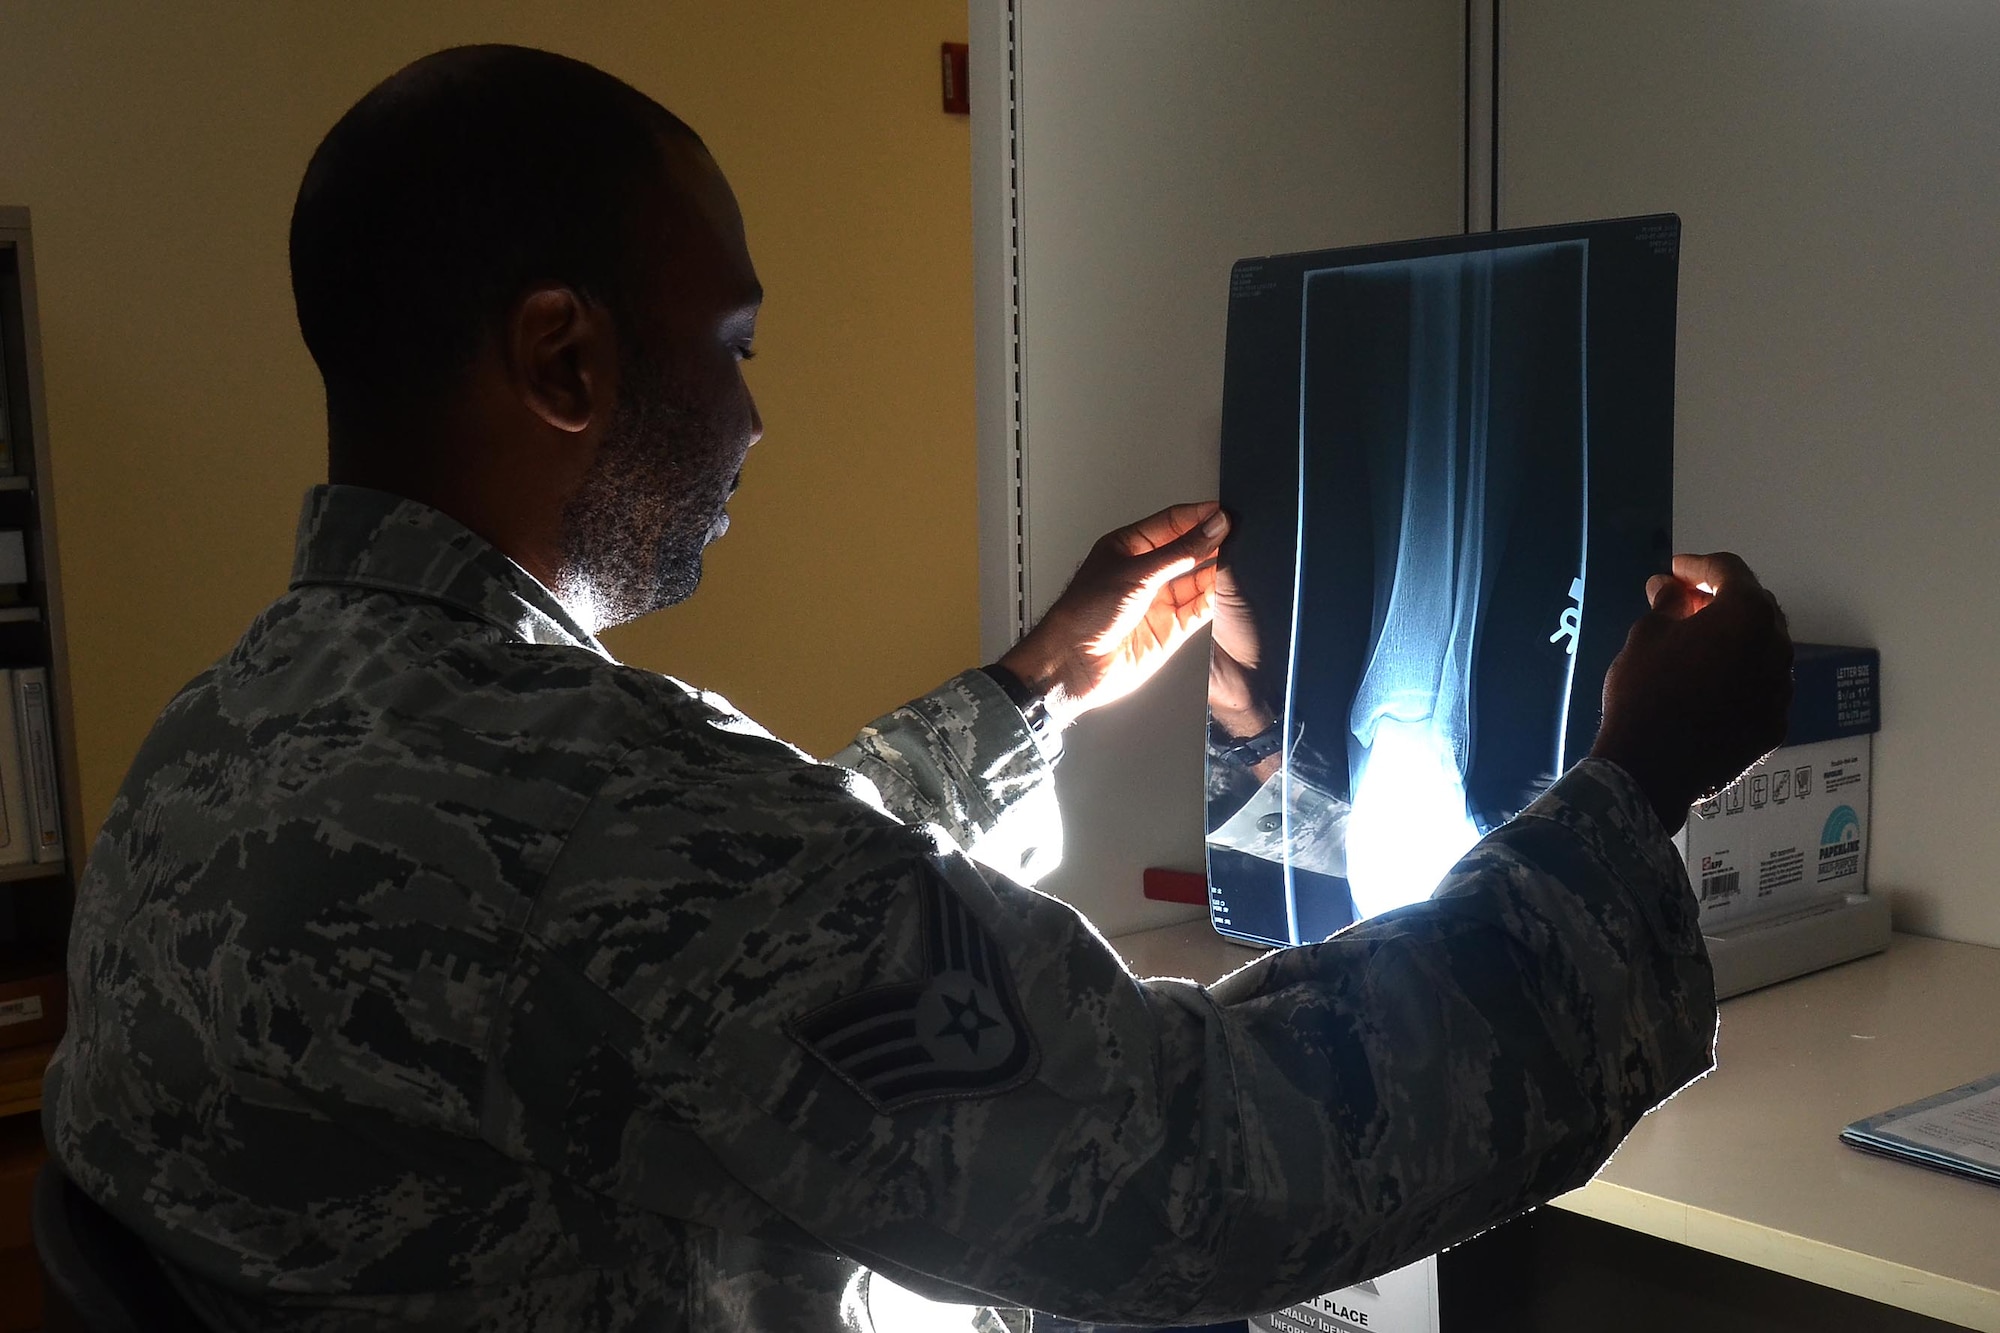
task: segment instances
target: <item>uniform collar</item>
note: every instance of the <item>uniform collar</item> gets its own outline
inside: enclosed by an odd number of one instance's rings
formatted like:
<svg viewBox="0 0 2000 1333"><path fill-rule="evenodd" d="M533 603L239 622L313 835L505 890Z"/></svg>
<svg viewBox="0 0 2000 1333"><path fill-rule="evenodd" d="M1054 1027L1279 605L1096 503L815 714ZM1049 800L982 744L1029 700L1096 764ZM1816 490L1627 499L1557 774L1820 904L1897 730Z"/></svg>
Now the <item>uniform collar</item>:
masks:
<svg viewBox="0 0 2000 1333"><path fill-rule="evenodd" d="M306 493L298 528L291 588L313 585L357 586L407 594L435 601L469 613L525 642L583 647L609 659L610 655L539 580L479 536L440 511L402 496L351 485L318 485Z"/></svg>

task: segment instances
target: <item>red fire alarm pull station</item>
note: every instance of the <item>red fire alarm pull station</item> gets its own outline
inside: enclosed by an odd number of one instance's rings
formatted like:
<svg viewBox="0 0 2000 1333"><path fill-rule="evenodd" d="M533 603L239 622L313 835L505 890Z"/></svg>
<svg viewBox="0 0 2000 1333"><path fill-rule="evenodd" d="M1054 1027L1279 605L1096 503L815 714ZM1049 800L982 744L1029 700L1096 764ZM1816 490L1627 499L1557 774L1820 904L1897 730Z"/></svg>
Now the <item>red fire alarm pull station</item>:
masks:
<svg viewBox="0 0 2000 1333"><path fill-rule="evenodd" d="M970 109L967 79L968 75L968 45L963 43L944 43L941 47L942 103L944 112L951 114L969 115Z"/></svg>

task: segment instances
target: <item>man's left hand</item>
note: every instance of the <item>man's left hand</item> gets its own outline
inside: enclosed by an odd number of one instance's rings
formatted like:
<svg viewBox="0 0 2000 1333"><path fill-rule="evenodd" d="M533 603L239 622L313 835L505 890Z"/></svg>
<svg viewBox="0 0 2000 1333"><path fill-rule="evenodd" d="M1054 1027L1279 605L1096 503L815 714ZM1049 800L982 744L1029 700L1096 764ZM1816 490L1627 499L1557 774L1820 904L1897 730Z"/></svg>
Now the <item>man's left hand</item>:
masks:
<svg viewBox="0 0 2000 1333"><path fill-rule="evenodd" d="M999 661L1043 697L1052 717L1061 724L1133 692L1214 615L1216 549L1228 530L1228 520L1215 501L1172 506L1098 540L1066 589L1034 629Z"/></svg>

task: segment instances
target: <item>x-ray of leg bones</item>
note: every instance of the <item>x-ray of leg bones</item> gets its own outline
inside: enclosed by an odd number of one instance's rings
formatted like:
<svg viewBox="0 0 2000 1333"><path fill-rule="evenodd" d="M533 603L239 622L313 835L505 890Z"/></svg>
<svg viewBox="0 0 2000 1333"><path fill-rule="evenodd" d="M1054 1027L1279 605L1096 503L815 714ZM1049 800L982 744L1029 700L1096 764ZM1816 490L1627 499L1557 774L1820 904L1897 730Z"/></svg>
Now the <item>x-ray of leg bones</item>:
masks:
<svg viewBox="0 0 2000 1333"><path fill-rule="evenodd" d="M1225 933L1282 944L1322 937L1352 920L1422 899L1483 833L1512 818L1589 746L1604 669L1643 602L1644 577L1665 563L1671 498L1672 352L1678 224L1660 218L1243 262L1234 273L1224 413L1223 502L1237 522L1223 555L1210 695L1209 852L1212 916Z"/></svg>
<svg viewBox="0 0 2000 1333"><path fill-rule="evenodd" d="M1375 505L1378 551L1393 545L1394 557L1376 568L1377 626L1351 712L1354 785L1346 861L1356 912L1363 917L1423 899L1482 833L1469 807L1465 781L1472 750L1473 674L1481 616L1509 526L1521 456L1504 417L1495 427L1493 404L1514 402L1521 386L1493 381L1495 268L1533 262L1582 265L1587 247L1575 244L1450 256L1391 266L1375 278L1408 293L1407 410L1402 448L1401 505ZM1583 382L1577 374L1576 425L1557 423L1555 434L1576 445L1575 460L1584 482L1575 520L1574 581L1581 588L1588 472L1581 425ZM1550 776L1562 768L1562 714L1569 683L1564 670L1546 771ZM1373 450L1384 466L1394 467L1392 441ZM1576 337L1580 345L1585 329L1582 302L1576 301ZM1312 450L1302 450L1302 469L1313 467ZM1369 270L1350 270L1355 281L1369 281ZM1580 623L1580 605L1564 611Z"/></svg>

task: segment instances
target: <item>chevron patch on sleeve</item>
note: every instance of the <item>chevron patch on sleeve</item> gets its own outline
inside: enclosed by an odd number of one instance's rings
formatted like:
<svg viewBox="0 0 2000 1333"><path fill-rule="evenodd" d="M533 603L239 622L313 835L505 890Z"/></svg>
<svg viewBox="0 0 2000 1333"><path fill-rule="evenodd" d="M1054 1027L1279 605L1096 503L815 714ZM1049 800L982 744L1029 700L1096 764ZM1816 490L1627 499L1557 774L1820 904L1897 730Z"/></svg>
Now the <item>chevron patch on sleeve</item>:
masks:
<svg viewBox="0 0 2000 1333"><path fill-rule="evenodd" d="M989 935L942 885L930 881L922 887L927 978L873 988L822 1007L793 1024L793 1036L880 1111L887 1113L931 1101L992 1096L1019 1086L1033 1074L1038 1058L1031 1034L1019 1011L1006 963Z"/></svg>

